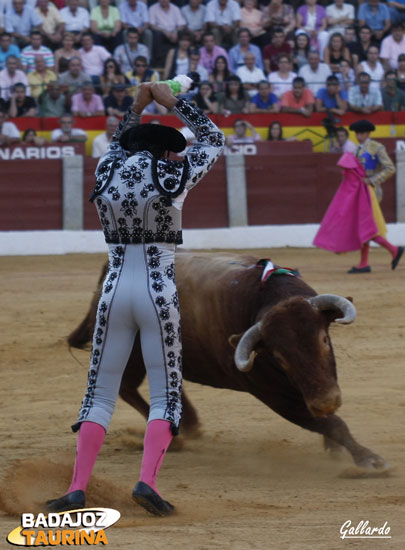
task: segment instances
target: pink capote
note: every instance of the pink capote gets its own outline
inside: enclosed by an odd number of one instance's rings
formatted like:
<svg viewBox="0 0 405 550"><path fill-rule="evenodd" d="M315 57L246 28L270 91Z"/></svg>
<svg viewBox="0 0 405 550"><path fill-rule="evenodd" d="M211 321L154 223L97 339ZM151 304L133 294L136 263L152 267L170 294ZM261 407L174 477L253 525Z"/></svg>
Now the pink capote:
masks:
<svg viewBox="0 0 405 550"><path fill-rule="evenodd" d="M313 242L314 245L336 253L360 250L363 245L379 233L373 217L371 198L368 186L361 180L366 177L365 170L357 158L351 153L345 153L339 160L337 165L343 168L343 180L326 212Z"/></svg>

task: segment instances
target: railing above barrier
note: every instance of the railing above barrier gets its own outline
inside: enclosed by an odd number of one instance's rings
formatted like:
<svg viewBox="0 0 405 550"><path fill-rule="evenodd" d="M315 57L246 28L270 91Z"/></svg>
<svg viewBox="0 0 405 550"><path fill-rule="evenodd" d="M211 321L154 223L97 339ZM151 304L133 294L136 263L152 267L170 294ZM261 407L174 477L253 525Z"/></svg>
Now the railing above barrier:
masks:
<svg viewBox="0 0 405 550"><path fill-rule="evenodd" d="M273 121L280 121L282 125L286 127L293 126L302 127L317 126L322 127L322 121L326 116L325 112L314 113L308 118L300 115L285 113L267 114L263 113L257 114L235 114L227 116L221 115L210 115L210 117L219 127L224 128L232 127L235 119L244 119L259 127L269 126ZM59 127L59 118L22 117L9 119L16 124L20 131L24 131L30 127L38 131L50 131ZM381 111L366 116L375 126L383 125L405 125L405 111L393 112ZM106 117L97 116L84 118L76 117L76 126L80 127L85 130L105 130L106 121ZM161 123L169 126L178 127L182 126L181 121L176 117L172 115L144 115L142 120L148 122L153 119L159 119ZM348 126L357 120L365 118L364 115L349 112L338 118L338 125L344 126Z"/></svg>
<svg viewBox="0 0 405 550"><path fill-rule="evenodd" d="M261 113L259 114L237 114L226 117L222 115L211 115L211 119L219 126L226 135L233 133L233 125L236 119L244 119L250 122L261 137L263 141L267 141L269 125L276 120L282 125L284 138L300 141L310 140L314 151L323 152L330 151L330 140L325 127L322 122L326 117L326 113L315 113L310 117L287 113L267 114ZM375 124L376 130L373 134L373 138L391 137L404 138L405 134L405 111L400 112L380 112L371 114L366 117ZM35 129L40 136L50 139L51 131L59 127L59 120L55 118L39 118L21 117L12 120L21 132L29 128ZM75 126L87 132L89 138L85 145L86 154L90 157L92 150L92 142L97 135L105 131L106 123L106 117L92 117L84 118L76 117ZM142 122L148 122L153 119L159 119L161 123L173 127L179 128L183 125L176 116L170 115L154 116L146 115L142 118ZM365 117L354 113L348 113L336 120L336 125L348 128L351 123ZM350 139L355 140L354 134L350 131Z"/></svg>

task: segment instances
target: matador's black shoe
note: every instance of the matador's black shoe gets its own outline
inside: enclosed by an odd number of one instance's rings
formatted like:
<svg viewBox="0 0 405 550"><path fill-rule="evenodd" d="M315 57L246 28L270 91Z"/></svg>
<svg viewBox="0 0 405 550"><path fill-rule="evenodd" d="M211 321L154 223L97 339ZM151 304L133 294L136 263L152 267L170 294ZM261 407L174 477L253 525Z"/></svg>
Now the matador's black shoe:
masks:
<svg viewBox="0 0 405 550"><path fill-rule="evenodd" d="M371 271L371 267L369 266L361 267L357 267L353 266L350 270L347 271L348 274L355 274L366 273L370 273Z"/></svg>
<svg viewBox="0 0 405 550"><path fill-rule="evenodd" d="M166 516L172 514L174 511L174 506L160 497L158 493L145 483L141 481L138 481L134 489L132 495L133 500L152 514L158 516Z"/></svg>
<svg viewBox="0 0 405 550"><path fill-rule="evenodd" d="M76 490L57 499L53 499L46 502L47 507L50 512L61 512L71 510L80 509L85 507L85 493L81 490Z"/></svg>
<svg viewBox="0 0 405 550"><path fill-rule="evenodd" d="M395 270L404 252L404 247L400 246L399 245L397 253L395 257L392 261L391 264L392 270Z"/></svg>

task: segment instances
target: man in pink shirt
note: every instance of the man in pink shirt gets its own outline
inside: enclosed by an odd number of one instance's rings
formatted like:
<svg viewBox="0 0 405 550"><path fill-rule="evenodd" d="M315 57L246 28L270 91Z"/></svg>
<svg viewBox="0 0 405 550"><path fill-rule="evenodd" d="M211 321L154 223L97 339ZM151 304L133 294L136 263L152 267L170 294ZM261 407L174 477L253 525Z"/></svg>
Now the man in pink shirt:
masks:
<svg viewBox="0 0 405 550"><path fill-rule="evenodd" d="M381 43L380 56L385 70L390 69L396 70L398 67L398 56L405 53L405 36L403 23L399 22L400 23L394 23L391 28L391 34L385 37Z"/></svg>
<svg viewBox="0 0 405 550"><path fill-rule="evenodd" d="M72 102L71 109L74 116L84 117L97 116L104 116L105 112L104 105L101 97L95 93L93 84L89 82L83 85L81 93L74 94L72 97Z"/></svg>
<svg viewBox="0 0 405 550"><path fill-rule="evenodd" d="M25 73L17 68L19 62L17 57L13 55L9 55L6 61L6 68L0 71L0 83L1 97L7 102L11 97L13 88L15 84L19 83L23 83L26 87L26 94L29 95L31 94L27 77Z"/></svg>
<svg viewBox="0 0 405 550"><path fill-rule="evenodd" d="M226 50L221 47L216 45L215 41L215 37L212 32L208 32L203 35L203 47L200 48L200 64L210 73L212 72L216 58L219 56L224 56L226 59L228 64L228 68L230 67L230 63L228 55Z"/></svg>
<svg viewBox="0 0 405 550"><path fill-rule="evenodd" d="M164 66L168 50L178 43L178 31L185 28L186 22L179 8L171 3L170 0L159 0L149 8L149 15L150 27L153 32L153 41L152 66L159 67Z"/></svg>
<svg viewBox="0 0 405 550"><path fill-rule="evenodd" d="M281 97L281 108L282 112L285 112L304 115L302 116L310 117L314 109L315 99L312 91L306 88L304 79L298 76L293 79L292 86L292 90L283 93Z"/></svg>
<svg viewBox="0 0 405 550"><path fill-rule="evenodd" d="M94 41L91 32L85 32L82 36L82 47L79 51L82 61L83 71L92 77L93 81L97 81L99 76L103 73L104 65L105 60L112 57L112 54L106 50L103 46L94 45Z"/></svg>

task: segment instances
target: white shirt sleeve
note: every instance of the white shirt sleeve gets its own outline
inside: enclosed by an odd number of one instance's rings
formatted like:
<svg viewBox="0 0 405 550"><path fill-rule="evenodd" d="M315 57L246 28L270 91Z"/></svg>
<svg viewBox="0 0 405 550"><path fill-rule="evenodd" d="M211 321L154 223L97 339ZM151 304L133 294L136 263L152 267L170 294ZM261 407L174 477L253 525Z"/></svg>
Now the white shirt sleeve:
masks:
<svg viewBox="0 0 405 550"><path fill-rule="evenodd" d="M106 135L104 134L100 134L100 135L96 137L93 141L92 148L92 157L95 158L99 158L105 154L107 150L108 146L108 143L106 139Z"/></svg>
<svg viewBox="0 0 405 550"><path fill-rule="evenodd" d="M60 129L56 129L52 131L51 136L51 141L53 142L57 142L59 139L62 133L62 130Z"/></svg>
<svg viewBox="0 0 405 550"><path fill-rule="evenodd" d="M10 122L4 122L2 128L0 132L1 133L11 138L20 138L20 132L14 123Z"/></svg>
<svg viewBox="0 0 405 550"><path fill-rule="evenodd" d="M206 6L204 23L210 22L214 22L215 20L215 0L211 0Z"/></svg>
<svg viewBox="0 0 405 550"><path fill-rule="evenodd" d="M239 4L235 0L231 2L232 14L233 22L242 20L241 19L241 13Z"/></svg>

